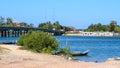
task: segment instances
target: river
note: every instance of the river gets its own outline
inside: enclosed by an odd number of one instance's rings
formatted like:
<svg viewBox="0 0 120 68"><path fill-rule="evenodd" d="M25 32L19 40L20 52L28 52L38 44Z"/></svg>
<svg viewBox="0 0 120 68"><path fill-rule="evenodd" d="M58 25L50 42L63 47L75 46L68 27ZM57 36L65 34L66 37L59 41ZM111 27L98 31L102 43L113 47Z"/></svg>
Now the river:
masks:
<svg viewBox="0 0 120 68"><path fill-rule="evenodd" d="M98 36L100 37L96 36L56 36L56 38L57 38L59 42L59 46L62 47L64 47L66 45L66 41L67 42L69 46L71 51L80 51L82 52L86 50L90 50L90 53L89 51L88 56L83 56L73 57L76 59L83 61L89 62L93 62L97 61L98 62L102 62L108 59L109 58L115 57L118 56L120 57L120 37L102 37ZM8 42L13 41L13 42L17 40L19 38L17 37L16 37L12 38L14 37L11 37L7 38L0 38L0 42Z"/></svg>

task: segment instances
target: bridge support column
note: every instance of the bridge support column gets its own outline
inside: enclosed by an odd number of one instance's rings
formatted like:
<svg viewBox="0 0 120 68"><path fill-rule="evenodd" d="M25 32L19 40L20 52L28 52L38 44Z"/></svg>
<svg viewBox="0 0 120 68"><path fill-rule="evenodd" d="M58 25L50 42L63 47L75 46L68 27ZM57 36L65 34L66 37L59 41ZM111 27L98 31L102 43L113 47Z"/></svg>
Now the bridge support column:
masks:
<svg viewBox="0 0 120 68"><path fill-rule="evenodd" d="M10 31L8 31L8 37L10 37Z"/></svg>
<svg viewBox="0 0 120 68"><path fill-rule="evenodd" d="M16 30L14 35L15 35L16 38L17 36L17 32Z"/></svg>
<svg viewBox="0 0 120 68"><path fill-rule="evenodd" d="M18 33L18 38L20 35L20 31L18 31L17 35Z"/></svg>
<svg viewBox="0 0 120 68"><path fill-rule="evenodd" d="M24 31L24 36L26 33L26 31Z"/></svg>
<svg viewBox="0 0 120 68"><path fill-rule="evenodd" d="M22 35L22 31L20 31L20 35Z"/></svg>
<svg viewBox="0 0 120 68"><path fill-rule="evenodd" d="M12 31L12 37L14 37L14 31Z"/></svg>
<svg viewBox="0 0 120 68"><path fill-rule="evenodd" d="M24 36L27 32L29 31L24 31Z"/></svg>
<svg viewBox="0 0 120 68"><path fill-rule="evenodd" d="M28 33L28 29L26 32L25 30L25 34Z"/></svg>
<svg viewBox="0 0 120 68"><path fill-rule="evenodd" d="M0 38L2 34L2 31L0 31Z"/></svg>
<svg viewBox="0 0 120 68"><path fill-rule="evenodd" d="M4 33L4 37L7 37L7 31L5 29Z"/></svg>
<svg viewBox="0 0 120 68"><path fill-rule="evenodd" d="M4 35L4 31L1 31L1 37L5 36Z"/></svg>
<svg viewBox="0 0 120 68"><path fill-rule="evenodd" d="M19 31L17 31L17 37L19 37Z"/></svg>

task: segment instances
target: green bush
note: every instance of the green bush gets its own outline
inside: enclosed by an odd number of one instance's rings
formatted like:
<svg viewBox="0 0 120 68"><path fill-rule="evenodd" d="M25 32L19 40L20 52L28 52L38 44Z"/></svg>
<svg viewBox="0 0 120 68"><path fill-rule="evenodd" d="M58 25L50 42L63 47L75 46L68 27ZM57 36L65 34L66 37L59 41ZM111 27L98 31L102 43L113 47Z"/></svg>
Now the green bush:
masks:
<svg viewBox="0 0 120 68"><path fill-rule="evenodd" d="M53 37L55 36L52 36L45 32L39 31L29 31L26 35L22 35L17 42L17 44L22 46L27 49L31 50L35 52L41 52L53 54L55 50L56 51L58 48L58 41Z"/></svg>
<svg viewBox="0 0 120 68"><path fill-rule="evenodd" d="M59 48L58 51L59 53L65 56L71 56L70 48L67 44L64 48Z"/></svg>

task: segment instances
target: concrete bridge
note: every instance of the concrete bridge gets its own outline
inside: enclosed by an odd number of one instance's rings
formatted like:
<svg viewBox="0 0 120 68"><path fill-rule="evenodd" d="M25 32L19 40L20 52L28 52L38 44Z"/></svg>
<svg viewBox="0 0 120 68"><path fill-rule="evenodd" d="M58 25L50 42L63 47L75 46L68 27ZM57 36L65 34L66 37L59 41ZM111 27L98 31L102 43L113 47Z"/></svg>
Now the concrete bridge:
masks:
<svg viewBox="0 0 120 68"><path fill-rule="evenodd" d="M61 35L65 32L56 30L46 29L41 28L29 27L0 27L0 37L18 37L23 34L25 34L30 30L40 30L46 32L51 33L51 34L56 36L57 35Z"/></svg>

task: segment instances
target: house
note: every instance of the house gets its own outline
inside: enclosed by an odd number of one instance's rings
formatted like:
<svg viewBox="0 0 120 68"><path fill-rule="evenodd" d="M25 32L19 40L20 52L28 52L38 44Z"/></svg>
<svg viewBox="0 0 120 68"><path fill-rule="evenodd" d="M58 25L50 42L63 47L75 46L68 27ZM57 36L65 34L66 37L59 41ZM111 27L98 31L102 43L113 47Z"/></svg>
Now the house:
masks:
<svg viewBox="0 0 120 68"><path fill-rule="evenodd" d="M12 23L16 26L20 26L19 22L15 21Z"/></svg>
<svg viewBox="0 0 120 68"><path fill-rule="evenodd" d="M74 28L76 27L71 26L67 26L67 28L73 29L72 30L68 32L72 32L79 33L80 31L81 30Z"/></svg>

